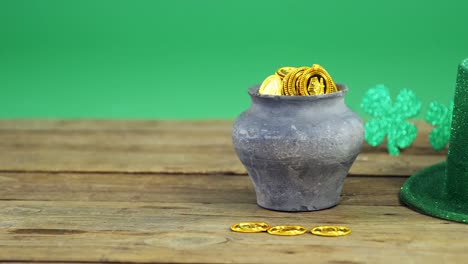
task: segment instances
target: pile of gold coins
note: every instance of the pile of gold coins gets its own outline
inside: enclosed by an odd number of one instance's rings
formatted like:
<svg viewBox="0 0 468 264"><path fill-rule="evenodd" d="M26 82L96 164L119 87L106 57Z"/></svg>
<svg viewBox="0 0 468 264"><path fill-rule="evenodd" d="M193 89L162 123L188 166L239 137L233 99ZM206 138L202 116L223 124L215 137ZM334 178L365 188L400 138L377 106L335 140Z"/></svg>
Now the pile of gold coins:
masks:
<svg viewBox="0 0 468 264"><path fill-rule="evenodd" d="M231 230L235 232L248 233L254 233L267 232L272 235L289 236L301 235L307 232L306 228L302 226L290 226L286 225L276 226L270 227L270 225L266 223L262 222L244 222L242 223L238 223L231 226ZM318 226L311 229L311 233L315 235L320 236L334 237L347 235L351 233L351 229L347 227L343 226Z"/></svg>
<svg viewBox="0 0 468 264"><path fill-rule="evenodd" d="M324 68L318 64L314 64L310 67L281 67L274 74L267 77L260 86L258 93L264 95L298 96L306 96L326 94L337 92L338 90L332 78Z"/></svg>

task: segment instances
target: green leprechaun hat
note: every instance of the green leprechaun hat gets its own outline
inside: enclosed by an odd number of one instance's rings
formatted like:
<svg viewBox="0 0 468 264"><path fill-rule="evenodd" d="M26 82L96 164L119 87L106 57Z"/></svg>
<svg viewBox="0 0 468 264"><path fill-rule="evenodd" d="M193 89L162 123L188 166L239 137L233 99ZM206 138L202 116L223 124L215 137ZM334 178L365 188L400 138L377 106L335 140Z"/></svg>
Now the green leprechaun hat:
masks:
<svg viewBox="0 0 468 264"><path fill-rule="evenodd" d="M459 66L454 101L454 106L449 147L446 161L426 168L418 172L407 180L401 189L400 196L401 200L410 207L425 214L453 221L468 223L468 59L465 59Z"/></svg>

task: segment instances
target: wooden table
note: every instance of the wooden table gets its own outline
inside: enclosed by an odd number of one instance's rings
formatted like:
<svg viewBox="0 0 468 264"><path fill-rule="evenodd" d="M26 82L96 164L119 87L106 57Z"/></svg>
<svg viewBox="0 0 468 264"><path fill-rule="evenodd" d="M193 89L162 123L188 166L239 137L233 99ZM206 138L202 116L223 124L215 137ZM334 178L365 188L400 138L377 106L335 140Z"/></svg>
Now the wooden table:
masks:
<svg viewBox="0 0 468 264"><path fill-rule="evenodd" d="M257 206L253 188L231 145L231 121L75 121L3 120L0 124L0 260L9 262L120 262L171 263L329 263L342 264L365 263L465 263L468 259L468 226L434 218L417 213L400 204L398 197L399 189L409 175L429 165L443 160L447 151L437 152L430 149L427 137L430 127L419 122L420 135L411 148L406 150L398 157L389 156L383 147L375 148L365 147L352 168L345 184L341 203L335 208L318 212L288 213L265 210ZM353 231L349 236L334 238L319 237L309 234L293 237L272 236L266 233L246 234L230 232L229 225L243 221L264 221L273 225L294 224L310 227L323 224L339 224L351 227Z"/></svg>

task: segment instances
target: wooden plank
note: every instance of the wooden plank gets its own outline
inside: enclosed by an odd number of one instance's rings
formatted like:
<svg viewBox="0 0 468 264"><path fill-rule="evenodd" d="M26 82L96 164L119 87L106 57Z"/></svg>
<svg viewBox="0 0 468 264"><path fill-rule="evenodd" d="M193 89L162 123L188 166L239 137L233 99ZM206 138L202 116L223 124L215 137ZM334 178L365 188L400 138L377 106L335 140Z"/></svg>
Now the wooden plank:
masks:
<svg viewBox="0 0 468 264"><path fill-rule="evenodd" d="M398 201L398 191L405 177L352 177L346 179L342 202L332 209L315 212L292 213L278 212L262 209L255 204L255 195L248 178L244 176L210 175L152 175L57 173L0 173L0 261L63 262L116 262L183 263L308 263L312 260L324 263L369 263L416 262L434 263L460 261L467 257L465 246L468 241L468 226L424 216L401 206ZM286 224L301 224L308 228L322 224L342 224L352 228L353 233L347 237L337 238L316 237L309 234L296 237L278 237L265 234L240 234L231 232L228 227L237 221L267 221L271 225Z"/></svg>
<svg viewBox="0 0 468 264"><path fill-rule="evenodd" d="M0 130L31 131L104 131L111 132L126 131L149 132L182 130L195 131L199 130L204 131L214 130L218 131L222 130L227 132L231 131L233 120L150 120L142 120L132 119L128 120L116 119L112 120L98 119L0 119Z"/></svg>
<svg viewBox="0 0 468 264"><path fill-rule="evenodd" d="M213 136L213 132L228 140L221 143L230 143L230 136L233 120L36 120L32 120L0 120L0 131L21 131L52 132L65 131L77 133L102 132L110 133L123 132L139 134L144 133L157 133L153 136L160 136L160 133L172 135L176 133L175 137L178 137L177 133L196 133L197 136L204 135ZM419 134L411 147L402 151L408 154L421 153L427 155L442 155L446 154L446 149L439 151L433 151L430 147L428 139L428 135L432 127L426 123L421 121L415 121ZM377 147L372 147L366 144L364 145L363 152L386 152L385 143Z"/></svg>
<svg viewBox="0 0 468 264"><path fill-rule="evenodd" d="M313 213L284 213L265 210L254 205L231 203L203 204L199 203L170 203L160 202L142 203L108 202L0 201L0 255L2 261L87 261L191 263L310 263L312 259L324 263L381 263L411 262L438 263L444 262L461 263L468 257L465 246L468 242L468 226L444 221L421 215L403 207L395 206L363 206L341 205L332 209ZM319 224L343 224L352 228L353 233L347 237L335 238L316 237L309 234L296 237L279 237L266 234L242 234L230 232L229 227L232 223L251 220L266 221L273 225L284 224L300 224L309 228Z"/></svg>
<svg viewBox="0 0 468 264"><path fill-rule="evenodd" d="M191 202L204 203L222 203L220 202L255 204L256 200L252 183L248 177L231 175L164 175L92 174L62 173L55 174L47 173L4 173L0 174L0 200L6 201L13 200L36 201L90 201L155 202L162 201L173 203L187 203ZM400 205L397 192L407 178L401 177L375 177L348 177L345 181L341 203L348 205L364 205L395 206Z"/></svg>
<svg viewBox="0 0 468 264"><path fill-rule="evenodd" d="M422 169L434 164L444 161L446 157L441 155L409 155L403 154L400 156L390 156L385 153L364 153L359 154L350 171L350 175L388 176L409 176Z"/></svg>
<svg viewBox="0 0 468 264"><path fill-rule="evenodd" d="M65 121L61 120L51 121L17 120L11 121L0 121L0 171L89 172L160 173L195 174L247 174L235 154L231 142L231 129L232 121ZM436 152L430 149L427 140L427 133L431 130L427 124L417 123L421 132L413 147L406 149L400 157L389 157L383 147L373 148L366 146L350 171L350 175L393 175L408 176L421 169L445 159L444 152Z"/></svg>

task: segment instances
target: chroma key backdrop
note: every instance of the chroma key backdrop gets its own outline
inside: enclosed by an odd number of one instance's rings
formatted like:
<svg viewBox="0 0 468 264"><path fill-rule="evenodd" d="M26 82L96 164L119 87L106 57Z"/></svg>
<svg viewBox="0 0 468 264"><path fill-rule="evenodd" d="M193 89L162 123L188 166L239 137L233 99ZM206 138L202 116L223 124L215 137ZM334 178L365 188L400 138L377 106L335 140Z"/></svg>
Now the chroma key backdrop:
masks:
<svg viewBox="0 0 468 264"><path fill-rule="evenodd" d="M394 97L402 87L412 89L424 103L418 118L422 118L430 101L435 100L448 105L454 94L457 66L468 54L468 1L453 0L439 1L400 0L384 1L318 1L298 0L293 2L272 0L202 1L185 0L174 1L141 0L137 1L99 0L54 1L48 0L2 0L0 6L0 118L149 118L176 119L233 118L250 105L247 88L260 82L281 66L309 66L315 63L321 64L337 82L348 84L350 91L346 98L347 104L365 118L360 102L367 89L383 83Z"/></svg>

